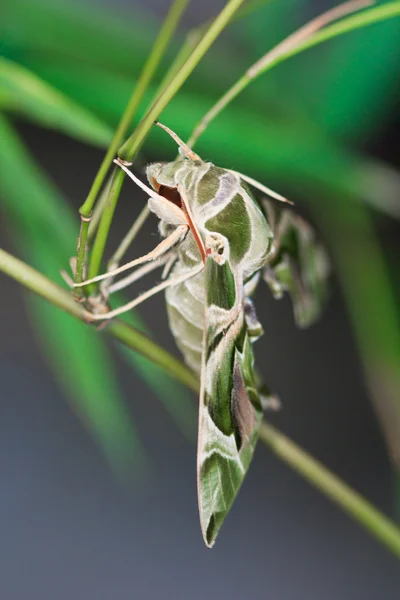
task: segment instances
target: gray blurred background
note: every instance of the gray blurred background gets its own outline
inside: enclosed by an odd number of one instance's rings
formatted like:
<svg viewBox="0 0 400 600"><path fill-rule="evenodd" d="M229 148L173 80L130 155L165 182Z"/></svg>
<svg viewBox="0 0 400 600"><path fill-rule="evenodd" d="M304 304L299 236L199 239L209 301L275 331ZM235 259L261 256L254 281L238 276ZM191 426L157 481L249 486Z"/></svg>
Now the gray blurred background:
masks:
<svg viewBox="0 0 400 600"><path fill-rule="evenodd" d="M116 482L103 455L61 393L53 375L38 350L27 316L21 287L0 274L1 308L0 365L1 396L0 413L0 598L6 600L87 598L98 600L130 598L145 599L169 598L174 599L267 598L273 600L398 600L400 591L400 570L397 560L344 514L259 444L253 465L213 550L207 550L202 543L196 504L195 447L179 431L154 395L114 351L120 379L148 456L150 468L126 485ZM257 291L257 312L266 332L255 348L258 364L262 364L269 384L283 398L283 410L270 420L385 512L394 516L392 475L380 429L371 408L338 284L333 276L331 299L322 320L306 332L295 329L288 300L274 302L264 287ZM19 122L18 127L29 148L77 210L104 154L68 138ZM158 342L177 354L167 326L163 297L157 296L140 308ZM397 118L396 113L377 134L369 150L400 168ZM113 229L111 245L117 242L142 205L143 195L126 183ZM133 254L140 255L156 241L156 220L151 218L136 243ZM383 218L378 230L387 247L399 248L399 227ZM15 252L12 238L3 221L0 226L0 246ZM198 2L186 18L185 25L193 25L199 19ZM165 0L147 3L153 11L165 12ZM202 18L214 3L201 3ZM149 153L142 155L143 163L160 157ZM133 289L132 296L149 284L151 279Z"/></svg>

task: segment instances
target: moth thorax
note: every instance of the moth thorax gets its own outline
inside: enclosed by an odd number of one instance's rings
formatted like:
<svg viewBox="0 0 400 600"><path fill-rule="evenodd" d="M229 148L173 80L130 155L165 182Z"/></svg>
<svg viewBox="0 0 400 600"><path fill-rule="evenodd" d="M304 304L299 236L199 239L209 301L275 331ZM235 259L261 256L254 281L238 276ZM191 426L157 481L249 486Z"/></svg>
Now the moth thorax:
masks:
<svg viewBox="0 0 400 600"><path fill-rule="evenodd" d="M214 260L218 264L223 265L229 258L229 243L226 237L216 232L211 232L207 234L205 242L206 255Z"/></svg>

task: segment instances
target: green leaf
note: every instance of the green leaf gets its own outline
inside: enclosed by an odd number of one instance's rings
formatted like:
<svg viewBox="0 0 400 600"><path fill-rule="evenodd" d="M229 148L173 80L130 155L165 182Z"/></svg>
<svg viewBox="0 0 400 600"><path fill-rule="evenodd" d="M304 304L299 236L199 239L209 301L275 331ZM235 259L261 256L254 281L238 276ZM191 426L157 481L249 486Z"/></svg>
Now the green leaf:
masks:
<svg viewBox="0 0 400 600"><path fill-rule="evenodd" d="M23 115L45 127L56 129L66 134L88 143L101 146L105 145L111 140L112 132L111 128L97 117L54 88L26 69L15 63L0 57L0 106L6 109Z"/></svg>
<svg viewBox="0 0 400 600"><path fill-rule="evenodd" d="M347 138L366 137L378 128L382 121L396 102L398 93L396 84L400 59L399 28L399 19L389 19L375 26L362 29L340 39L332 41L324 52L312 52L310 56L299 65L295 65L288 74L289 89L306 91L301 94L311 117L327 131ZM375 11L390 5L385 2L378 2Z"/></svg>
<svg viewBox="0 0 400 600"><path fill-rule="evenodd" d="M367 208L363 204L339 195L334 197L329 196L323 210L314 196L309 198L316 220L320 223L326 238L329 242L337 273L342 286L366 379L376 411L385 435L390 455L396 467L400 467L400 315L390 279L384 255L381 249Z"/></svg>
<svg viewBox="0 0 400 600"><path fill-rule="evenodd" d="M126 17L117 16L115 11L102 9L101 5L92 5L72 0L65 2L61 0L4 0L1 5L2 12L0 20L0 38L2 42L2 52L5 56L23 63L32 55L38 58L44 57L56 59L73 59L77 66L90 64L124 71L130 73L140 68L146 58L156 31L156 24L136 6L134 12Z"/></svg>
<svg viewBox="0 0 400 600"><path fill-rule="evenodd" d="M3 204L14 224L18 245L23 247L30 262L35 261L38 268L56 281L60 279L59 268L68 265L69 257L75 253L75 243L78 227L60 195L32 160L3 117L0 121L0 134L4 143L0 152L0 187ZM75 321L69 329L71 318L56 311L46 324L47 305L37 301L33 310L44 312L38 318L48 330L46 355L61 359L53 367L58 374L66 371L62 381L67 383L71 401L75 398L86 405L94 424L102 424L106 427L107 416L114 404L116 413L113 424L109 420L110 430L103 432L107 453L111 445L110 436L118 430L123 431L122 417L125 411L121 393L117 390L107 395L113 385L113 372L106 358L106 350L100 337L97 333ZM173 380L168 377L141 355L129 351L129 362L165 406L182 431L191 440L194 435L195 411L191 402L185 403L186 392ZM88 372L80 372L79 377L83 379L81 395L76 396L71 387L78 384L71 378L75 368L72 361L68 358L69 352L74 351L74 360L82 360L82 354L76 351L86 347L85 354L93 358L86 366ZM103 383L100 375L97 382L99 394L87 394L90 381L94 382L103 371L109 383ZM130 313L126 320L144 330L144 324L137 313ZM52 351L54 331L60 331L59 340L66 338L65 345L61 344L57 352ZM130 447L143 463L143 453L138 452L139 444L136 434ZM124 420L126 431L130 426L134 434L133 426L125 414ZM120 448L126 436L116 441L115 449ZM59 358L61 351L65 354L64 359ZM99 396L98 405L92 401ZM74 343L74 336L82 342ZM32 323L36 328L36 317ZM23 170L24 178L19 176ZM117 428L118 418L121 422ZM115 470L119 464L114 464Z"/></svg>
<svg viewBox="0 0 400 600"><path fill-rule="evenodd" d="M142 465L144 456L138 437L128 413L112 366L101 338L91 329L36 298L31 305L33 318L32 325L46 355L69 398L102 446L115 471L129 472L133 460ZM74 224L56 191L36 166L3 117L0 121L0 135L3 142L0 148L0 185L3 206L12 223L16 241L29 261L54 280L58 280L60 266L66 265L73 249L76 232Z"/></svg>

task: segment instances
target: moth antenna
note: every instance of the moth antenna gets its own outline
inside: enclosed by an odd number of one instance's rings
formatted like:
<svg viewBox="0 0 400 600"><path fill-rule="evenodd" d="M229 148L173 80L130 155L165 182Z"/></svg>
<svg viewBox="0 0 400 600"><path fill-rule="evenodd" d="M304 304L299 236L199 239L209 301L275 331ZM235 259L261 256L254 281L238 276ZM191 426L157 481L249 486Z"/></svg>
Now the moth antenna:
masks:
<svg viewBox="0 0 400 600"><path fill-rule="evenodd" d="M246 74L251 78L256 77L260 70L264 68L270 63L276 59L282 54L293 50L303 42L309 38L315 33L334 21L338 20L346 15L366 7L374 4L376 0L350 0L329 10L308 22L286 38L266 54L249 68Z"/></svg>
<svg viewBox="0 0 400 600"><path fill-rule="evenodd" d="M187 157L191 160L196 161L196 160L201 161L202 159L194 152L191 149L187 144L180 139L178 135L169 128L163 124L158 121L155 121L154 124L158 126L169 134L183 151Z"/></svg>
<svg viewBox="0 0 400 600"><path fill-rule="evenodd" d="M247 183L266 194L271 197L281 202L289 204L294 206L294 202L288 199L252 178L239 172L234 170L226 169L228 171L235 174L239 175L240 178Z"/></svg>

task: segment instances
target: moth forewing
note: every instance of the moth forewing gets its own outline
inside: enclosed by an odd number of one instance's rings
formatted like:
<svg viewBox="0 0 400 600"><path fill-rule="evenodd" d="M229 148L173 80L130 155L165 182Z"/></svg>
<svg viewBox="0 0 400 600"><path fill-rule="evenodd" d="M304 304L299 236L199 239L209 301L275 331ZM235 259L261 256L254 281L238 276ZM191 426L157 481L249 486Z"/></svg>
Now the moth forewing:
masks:
<svg viewBox="0 0 400 600"><path fill-rule="evenodd" d="M203 536L206 544L211 547L214 543L221 526L235 499L249 466L257 439L261 413L261 408L254 380L252 355L244 309L244 289L241 265L231 263L231 250L228 239L217 232L211 232L206 238L206 248L209 254L205 267L205 280L206 294L201 377L202 381L199 411L198 463L198 494L200 518Z"/></svg>

